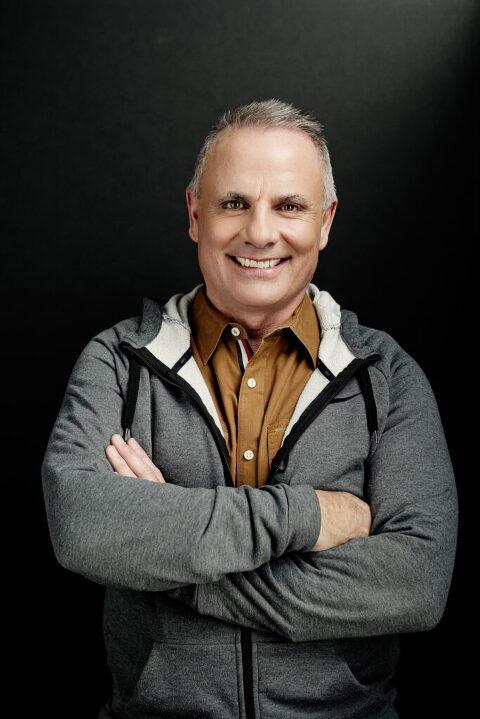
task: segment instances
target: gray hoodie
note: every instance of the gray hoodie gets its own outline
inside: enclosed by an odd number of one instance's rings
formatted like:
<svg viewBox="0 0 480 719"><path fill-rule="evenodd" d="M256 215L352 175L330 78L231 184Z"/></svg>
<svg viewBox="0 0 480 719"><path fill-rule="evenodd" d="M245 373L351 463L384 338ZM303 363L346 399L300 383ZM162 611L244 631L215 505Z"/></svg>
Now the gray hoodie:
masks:
<svg viewBox="0 0 480 719"><path fill-rule="evenodd" d="M104 634L114 690L100 717L134 718L183 717L266 719L383 719L396 717L393 678L398 655L398 633L434 628L443 614L452 572L456 541L457 503L452 468L435 398L422 369L387 333L359 325L356 314L340 308L330 295L311 284L308 290L323 328L317 367L299 398L266 484L260 488L235 487L229 469L227 448L212 397L191 354L188 308L199 286L186 295L175 295L164 305L145 298L142 317L125 320L90 340L74 366L41 469L52 544L60 564L105 586ZM314 489L349 491L368 502L373 516L371 535L319 553L311 552L320 531L321 513ZM113 433L132 434L164 474L166 485L115 475L104 454Z"/></svg>

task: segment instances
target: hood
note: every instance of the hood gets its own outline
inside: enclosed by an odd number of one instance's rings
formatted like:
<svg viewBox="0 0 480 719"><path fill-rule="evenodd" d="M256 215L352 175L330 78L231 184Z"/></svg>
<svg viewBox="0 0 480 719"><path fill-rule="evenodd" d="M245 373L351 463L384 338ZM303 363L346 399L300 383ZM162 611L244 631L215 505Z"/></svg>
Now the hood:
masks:
<svg viewBox="0 0 480 719"><path fill-rule="evenodd" d="M221 424L211 395L192 354L190 344L191 330L188 318L188 307L203 284L199 284L187 294L179 293L173 296L164 304L153 299L144 298L143 313L138 331L129 333L123 341L175 373L196 391L219 430L223 434ZM327 291L318 289L314 284L310 284L307 290L319 318L321 329L321 340L319 348L317 368L312 374L300 396L284 435L284 440L294 425L308 406L332 380L356 360L365 358L372 354L372 348L361 339L357 316L351 311L341 310L340 306Z"/></svg>
<svg viewBox="0 0 480 719"><path fill-rule="evenodd" d="M188 318L188 307L203 284L199 284L186 294L182 293L175 294L166 302L146 297L143 300L143 310L140 325L137 332L130 332L124 338L130 345L138 349L146 347L161 361L171 368L189 347L191 330ZM319 359L336 375L354 358L364 358L375 350L361 338L356 313L341 308L328 291L319 290L317 286L311 283L306 291L312 301L320 321L322 339L319 349Z"/></svg>

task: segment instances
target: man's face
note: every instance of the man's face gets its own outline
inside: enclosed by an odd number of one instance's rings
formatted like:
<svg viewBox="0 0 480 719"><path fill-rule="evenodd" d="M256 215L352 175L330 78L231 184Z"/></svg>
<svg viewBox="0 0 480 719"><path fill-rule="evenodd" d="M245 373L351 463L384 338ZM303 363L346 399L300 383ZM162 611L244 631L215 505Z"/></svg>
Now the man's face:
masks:
<svg viewBox="0 0 480 719"><path fill-rule="evenodd" d="M198 245L199 264L206 284L207 295L216 307L229 316L235 317L236 313L282 312L291 308L290 315L300 302L313 276L318 260L318 254L326 245L337 202L327 210L322 211L323 181L323 166L319 152L306 133L279 128L228 128L220 134L207 159L201 183L201 198L195 198L187 188L187 201L190 219L190 236ZM268 267L247 266L250 261L268 262Z"/></svg>

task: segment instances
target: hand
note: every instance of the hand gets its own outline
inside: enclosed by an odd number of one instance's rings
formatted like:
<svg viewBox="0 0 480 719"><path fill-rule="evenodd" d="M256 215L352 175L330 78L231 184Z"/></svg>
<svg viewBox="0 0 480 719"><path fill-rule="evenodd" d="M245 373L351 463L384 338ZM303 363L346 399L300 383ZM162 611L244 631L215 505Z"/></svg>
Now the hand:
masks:
<svg viewBox="0 0 480 719"><path fill-rule="evenodd" d="M111 444L106 448L105 453L109 462L118 475L134 477L156 482L166 483L161 471L154 464L143 449L134 438L130 438L126 443L118 433L111 437Z"/></svg>
<svg viewBox="0 0 480 719"><path fill-rule="evenodd" d="M356 537L365 537L369 535L371 523L371 513L369 505L352 494L341 491L333 491L315 490L320 504L321 514L321 530L316 543L310 551L322 551L343 544Z"/></svg>

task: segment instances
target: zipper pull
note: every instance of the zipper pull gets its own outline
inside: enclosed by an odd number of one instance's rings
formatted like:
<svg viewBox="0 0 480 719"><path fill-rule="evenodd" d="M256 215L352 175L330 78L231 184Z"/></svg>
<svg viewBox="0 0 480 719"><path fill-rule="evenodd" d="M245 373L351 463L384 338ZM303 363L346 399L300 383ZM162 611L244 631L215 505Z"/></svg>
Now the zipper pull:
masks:
<svg viewBox="0 0 480 719"><path fill-rule="evenodd" d="M276 470L276 472L280 473L284 473L286 469L287 461L286 462L286 457L283 457L280 462Z"/></svg>

